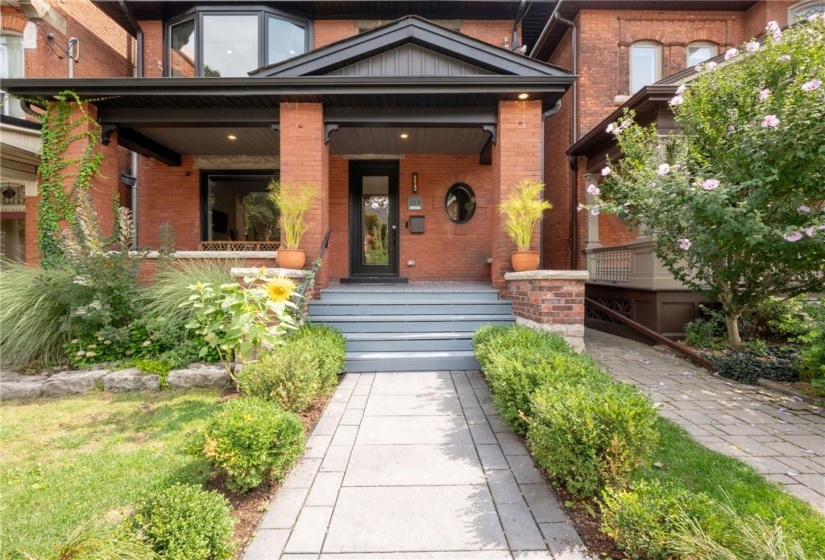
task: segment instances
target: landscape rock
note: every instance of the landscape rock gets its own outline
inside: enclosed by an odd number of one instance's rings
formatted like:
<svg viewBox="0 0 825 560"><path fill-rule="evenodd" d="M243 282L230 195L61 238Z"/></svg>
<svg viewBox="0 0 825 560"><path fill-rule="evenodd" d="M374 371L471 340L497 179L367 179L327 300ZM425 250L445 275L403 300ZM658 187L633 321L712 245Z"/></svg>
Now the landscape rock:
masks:
<svg viewBox="0 0 825 560"><path fill-rule="evenodd" d="M0 400L5 400L29 398L37 397L41 396L43 390L44 380L41 379L32 381L12 381L0 383Z"/></svg>
<svg viewBox="0 0 825 560"><path fill-rule="evenodd" d="M146 390L160 390L159 376L142 373L138 368L131 368L129 369L121 370L110 373L102 378L104 389L108 391L115 392Z"/></svg>
<svg viewBox="0 0 825 560"><path fill-rule="evenodd" d="M59 373L50 377L43 385L42 392L43 396L57 396L83 393L91 391L102 382L102 378L112 372L109 370L93 370L89 371L80 371Z"/></svg>
<svg viewBox="0 0 825 560"><path fill-rule="evenodd" d="M231 380L227 374L226 370L222 365L202 364L193 364L184 369L173 370L168 374L167 383L172 387L176 388L199 387L226 387L231 386Z"/></svg>

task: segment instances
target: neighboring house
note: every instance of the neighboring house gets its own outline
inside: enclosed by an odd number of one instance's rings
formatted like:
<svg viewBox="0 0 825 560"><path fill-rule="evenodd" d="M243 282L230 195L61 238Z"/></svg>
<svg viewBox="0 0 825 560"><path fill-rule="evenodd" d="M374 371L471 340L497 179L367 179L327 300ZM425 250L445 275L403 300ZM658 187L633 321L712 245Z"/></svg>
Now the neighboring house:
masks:
<svg viewBox="0 0 825 560"><path fill-rule="evenodd" d="M643 241L611 217L586 218L575 210L585 199L585 184L604 156L581 147L586 138L599 144L603 120L624 103L643 104L665 120L666 105L650 85L760 33L770 19L785 25L793 9L816 9L821 3L783 1L651 1L639 0L440 2L341 1L185 2L124 0L92 3L132 39L125 44L137 70L99 69L98 74L79 74L82 63L112 50L87 46L73 80L61 75L32 74L5 82L4 89L18 95L49 95L68 88L96 101L94 110L103 126L103 153L116 160L119 146L138 153L123 180L133 188L120 202L132 200L140 246L158 248L162 223L173 226L177 250L259 249L255 256L266 257L278 238L264 194L270 179L318 185L320 192L303 245L313 259L327 231L332 229L332 245L318 279L321 286L335 280L477 280L503 288L512 244L501 229L498 205L521 177L545 179L547 197L554 205L535 241L543 252L544 268L583 269L601 250L601 268L593 267L590 288L639 288L646 299L612 295L623 311L666 333L681 329L639 312L663 288L679 288L653 270L628 270L631 262L655 264L648 256L629 257ZM96 201L102 212L111 207L111 195L99 188ZM35 239L33 220L36 197L27 211L27 239ZM694 298L677 289L679 301L692 317ZM19 1L18 12L35 3Z"/></svg>

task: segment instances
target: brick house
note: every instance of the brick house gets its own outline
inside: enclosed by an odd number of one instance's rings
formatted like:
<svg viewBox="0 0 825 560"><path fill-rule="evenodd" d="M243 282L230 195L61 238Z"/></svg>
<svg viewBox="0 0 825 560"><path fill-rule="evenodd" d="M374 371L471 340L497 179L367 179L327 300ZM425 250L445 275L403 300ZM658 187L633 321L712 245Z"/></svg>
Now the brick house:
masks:
<svg viewBox="0 0 825 560"><path fill-rule="evenodd" d="M73 80L60 73L26 71L26 79L6 80L3 87L14 95L51 95L68 87L86 98L102 98L92 108L102 126L108 177L121 177L121 202L133 208L141 247L158 248L160 225L171 224L179 252L243 247L253 262L271 262L270 247L279 240L263 196L269 180L315 184L322 194L311 211L311 227L302 244L313 259L327 231L332 230L332 246L318 280L321 286L340 280L462 280L488 282L503 290L512 243L502 231L497 206L521 177L543 179L552 208L535 240L543 255L543 269L591 270L590 294L654 329L676 335L695 312L696 299L660 273L644 240L609 216L587 217L576 212L589 177L613 148L601 133L612 114L626 104L667 125L666 93L676 85L655 83L760 33L769 20L785 25L795 11L822 9L823 2L736 0L713 2L621 0L382 2L174 2L125 0L121 2L92 1L92 9L117 25L90 25L112 34L84 49L84 60L122 55L129 64L79 63ZM27 191L26 260L36 262L34 220L37 192ZM3 8L23 24L34 2L22 1ZM101 185L95 196L102 215L112 205L113 187Z"/></svg>

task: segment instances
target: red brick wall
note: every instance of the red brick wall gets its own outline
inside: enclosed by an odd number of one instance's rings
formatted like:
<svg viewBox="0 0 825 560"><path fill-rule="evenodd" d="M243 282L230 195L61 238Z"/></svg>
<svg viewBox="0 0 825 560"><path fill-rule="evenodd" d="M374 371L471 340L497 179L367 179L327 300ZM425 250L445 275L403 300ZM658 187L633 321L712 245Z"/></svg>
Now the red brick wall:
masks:
<svg viewBox="0 0 825 560"><path fill-rule="evenodd" d="M795 0L771 0L759 2L750 8L744 15L744 32L745 38L755 37L761 35L764 31L767 22L771 21L775 21L782 27L788 24L788 7L798 2Z"/></svg>
<svg viewBox="0 0 825 560"><path fill-rule="evenodd" d="M507 298L512 302L514 315L542 324L571 325L579 325L584 323L584 306L585 286L584 280L554 279L526 279L522 280L508 280L507 285Z"/></svg>
<svg viewBox="0 0 825 560"><path fill-rule="evenodd" d="M354 20L317 20L313 22L313 50L329 44L351 37L358 35L358 30Z"/></svg>
<svg viewBox="0 0 825 560"><path fill-rule="evenodd" d="M141 21L139 23L143 31L143 73L144 77L162 77L164 66L164 24L160 21Z"/></svg>
<svg viewBox="0 0 825 560"><path fill-rule="evenodd" d="M164 164L150 158L140 158L140 173L138 187L138 225L140 246L157 250L159 243L159 227L164 223L169 223L174 231L176 250L197 250L201 237L200 186L200 169L193 167L193 157L184 155L181 167L168 167Z"/></svg>

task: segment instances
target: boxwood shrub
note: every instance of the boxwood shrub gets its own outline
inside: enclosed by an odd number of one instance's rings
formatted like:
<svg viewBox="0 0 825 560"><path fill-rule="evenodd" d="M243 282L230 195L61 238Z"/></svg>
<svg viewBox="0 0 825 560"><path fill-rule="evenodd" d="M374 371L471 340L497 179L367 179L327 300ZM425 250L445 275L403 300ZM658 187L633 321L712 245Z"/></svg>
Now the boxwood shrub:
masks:
<svg viewBox="0 0 825 560"><path fill-rule="evenodd" d="M252 489L271 479L281 480L304 451L306 441L305 428L299 417L293 413L285 411L275 403L257 398L242 397L228 401L211 419L204 434L203 453L214 469L226 475L226 485L230 490L245 491Z"/></svg>

